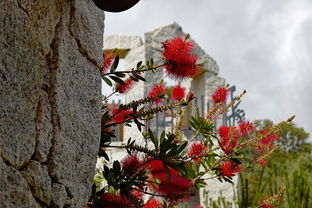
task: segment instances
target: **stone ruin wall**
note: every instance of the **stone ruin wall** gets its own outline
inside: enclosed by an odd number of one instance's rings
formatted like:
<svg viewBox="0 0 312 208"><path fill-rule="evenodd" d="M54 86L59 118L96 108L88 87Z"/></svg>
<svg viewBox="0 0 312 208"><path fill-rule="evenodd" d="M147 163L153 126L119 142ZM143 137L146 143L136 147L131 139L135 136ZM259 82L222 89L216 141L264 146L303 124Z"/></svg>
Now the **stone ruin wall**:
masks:
<svg viewBox="0 0 312 208"><path fill-rule="evenodd" d="M140 37L136 36L112 35L104 35L104 50L111 50L116 48L125 52L125 65L126 69L130 69L135 66L137 62L142 61L144 62L153 58L156 65L162 63L162 56L160 50L163 41L174 38L178 35L184 36L185 34L182 29L182 27L175 23L173 23L145 33L144 42ZM188 89L190 91L197 97L204 95L204 103L212 102L211 97L217 88L225 85L225 79L218 76L219 70L218 66L215 60L211 57L195 42L194 46L193 53L198 54L200 58L198 62L205 62L205 69L208 71L193 79L187 81ZM144 82L140 82L124 96L126 103L138 98L143 98L147 90L151 89L154 84L160 82L160 80L164 79L165 73L158 70L157 73L148 72L144 74L144 78L148 81ZM227 201L233 201L234 193L234 188L236 189L236 185L233 187L230 183L220 183L217 179L209 180L205 190L209 192L209 198L217 199L221 192ZM129 137L134 138L142 144L143 140L141 133L137 130L136 125L132 127L124 127L124 138L125 143ZM122 159L127 153L121 150L107 153L115 159ZM203 206L205 198L204 189L201 189L199 193L199 201ZM223 124L222 116L217 121L219 126ZM237 184L237 177L234 178L234 185ZM204 112L207 112L207 105L205 105ZM199 204L195 200L193 205Z"/></svg>
<svg viewBox="0 0 312 208"><path fill-rule="evenodd" d="M35 1L17 0L0 0L0 26L1 30L0 37L0 208L12 208L77 207L81 208L86 202L91 192L91 186L97 154L100 134L100 110L101 80L98 68L102 63L102 43L104 24L104 13L95 6L92 1L74 0L39 0Z"/></svg>

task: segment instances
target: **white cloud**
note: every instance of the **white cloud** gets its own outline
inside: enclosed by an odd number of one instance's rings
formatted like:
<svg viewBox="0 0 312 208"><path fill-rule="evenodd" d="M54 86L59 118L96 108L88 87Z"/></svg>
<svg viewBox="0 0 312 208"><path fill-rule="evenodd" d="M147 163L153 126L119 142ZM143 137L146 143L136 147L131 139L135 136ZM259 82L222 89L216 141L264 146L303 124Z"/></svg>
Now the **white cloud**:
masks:
<svg viewBox="0 0 312 208"><path fill-rule="evenodd" d="M225 77L229 83L237 85L238 90L247 89L248 93L242 104L246 111L249 118L253 119L270 118L277 122L287 118L293 114L297 114L296 122L312 133L312 113L310 105L312 101L312 62L312 38L312 0L251 0L247 1L241 0L232 1L224 0L216 0L212 1L200 0L193 1L187 0L142 0L137 6L123 13L114 14L106 13L106 34L133 34L143 36L144 32L152 30L158 27L175 21L182 26L185 32L189 32L196 41L219 63L221 77Z"/></svg>

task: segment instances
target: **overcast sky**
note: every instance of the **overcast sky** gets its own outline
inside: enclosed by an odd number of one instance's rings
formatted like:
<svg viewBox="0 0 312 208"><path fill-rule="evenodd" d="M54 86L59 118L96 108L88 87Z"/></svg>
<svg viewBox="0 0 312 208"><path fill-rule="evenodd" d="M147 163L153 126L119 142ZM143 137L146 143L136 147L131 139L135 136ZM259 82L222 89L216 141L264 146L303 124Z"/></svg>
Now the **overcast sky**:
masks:
<svg viewBox="0 0 312 208"><path fill-rule="evenodd" d="M136 6L122 13L106 13L105 28L105 34L139 35L143 37L144 33L175 21L182 26L184 32L190 33L193 39L211 56L217 61L220 69L220 76L226 79L227 83L237 85L237 92L246 89L247 93L240 107L245 110L249 120L269 118L276 122L286 119L292 115L296 115L295 123L312 133L312 9L312 0L142 0Z"/></svg>

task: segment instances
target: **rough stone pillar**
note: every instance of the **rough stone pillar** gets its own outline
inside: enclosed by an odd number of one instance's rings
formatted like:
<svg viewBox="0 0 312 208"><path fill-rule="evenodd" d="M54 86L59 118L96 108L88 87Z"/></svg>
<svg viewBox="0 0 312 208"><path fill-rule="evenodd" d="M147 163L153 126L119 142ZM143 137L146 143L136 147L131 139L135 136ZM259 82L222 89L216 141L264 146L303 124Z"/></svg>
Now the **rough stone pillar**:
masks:
<svg viewBox="0 0 312 208"><path fill-rule="evenodd" d="M89 197L98 148L100 132L100 108L101 82L98 67L102 61L102 37L104 25L104 13L100 10L89 0L37 0L33 1L23 0L0 0L0 7L0 144L0 208L66 207L82 207Z"/></svg>

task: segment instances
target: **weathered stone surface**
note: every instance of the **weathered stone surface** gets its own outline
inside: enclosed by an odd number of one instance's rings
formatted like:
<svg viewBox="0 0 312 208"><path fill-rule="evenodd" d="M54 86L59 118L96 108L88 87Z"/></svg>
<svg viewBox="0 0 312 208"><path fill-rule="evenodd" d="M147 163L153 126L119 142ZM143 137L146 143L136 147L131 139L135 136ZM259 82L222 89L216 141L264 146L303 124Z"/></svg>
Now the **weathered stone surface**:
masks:
<svg viewBox="0 0 312 208"><path fill-rule="evenodd" d="M63 208L67 201L67 193L65 187L60 184L56 183L55 182L52 186L52 195L51 208Z"/></svg>
<svg viewBox="0 0 312 208"><path fill-rule="evenodd" d="M48 167L45 165L43 165L36 161L32 160L31 160L29 164L27 164L26 168L21 171L22 174L24 178L25 178L29 185L34 197L42 202L43 202L48 205L50 205L52 190L52 186L51 179L48 173Z"/></svg>
<svg viewBox="0 0 312 208"><path fill-rule="evenodd" d="M39 208L39 206L36 202L32 194L28 184L19 171L5 164L5 163L1 157L0 158L0 207L3 208L16 208L20 207L27 208Z"/></svg>
<svg viewBox="0 0 312 208"><path fill-rule="evenodd" d="M54 35L54 28L60 17L60 12L57 8L61 1L46 2L40 1L33 2L23 1L1 1L0 5L1 11L1 21L0 26L4 32L1 32L0 37L0 100L0 155L9 163L18 169L29 161L35 150L36 137L36 112L40 95L40 89L46 84L47 67L45 59L45 55L49 50L49 44L52 40Z"/></svg>
<svg viewBox="0 0 312 208"><path fill-rule="evenodd" d="M0 4L0 27L4 30L0 34L0 155L7 165L13 166L8 168L2 168L1 177L14 174L20 182L11 181L1 183L1 191L13 189L9 198L5 192L0 192L1 202L5 203L5 207L37 207L30 190L42 206L47 206L52 198L53 206L60 204L58 200L64 196L66 200L60 207L82 207L89 197L96 159L100 133L100 101L101 85L99 71L99 67L102 63L102 42L104 13L95 6L92 1L72 0L68 1L62 0L49 1L3 0ZM22 179L20 170L27 180ZM20 184L19 190L15 187Z"/></svg>
<svg viewBox="0 0 312 208"><path fill-rule="evenodd" d="M136 48L141 46L142 45L142 41L141 37L137 36L133 36L117 35L104 35L104 39L103 41L104 45L103 48L104 50L108 50L117 48L121 50L128 50Z"/></svg>

